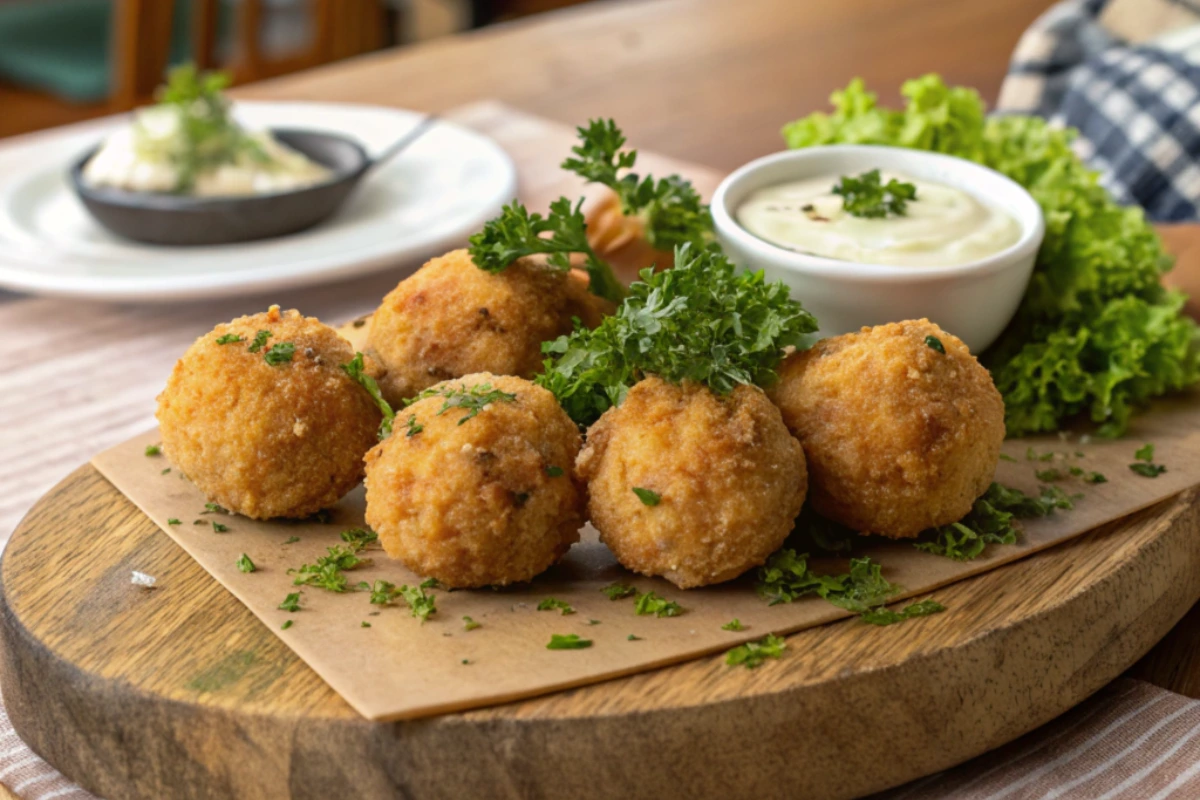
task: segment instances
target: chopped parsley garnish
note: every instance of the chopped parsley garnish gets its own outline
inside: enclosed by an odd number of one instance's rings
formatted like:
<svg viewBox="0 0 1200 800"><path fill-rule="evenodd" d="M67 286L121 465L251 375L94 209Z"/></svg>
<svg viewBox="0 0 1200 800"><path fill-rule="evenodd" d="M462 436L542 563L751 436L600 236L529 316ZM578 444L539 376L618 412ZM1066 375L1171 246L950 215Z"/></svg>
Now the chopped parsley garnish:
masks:
<svg viewBox="0 0 1200 800"><path fill-rule="evenodd" d="M675 251L675 268L661 272L642 270L641 279L630 286L630 296L594 330L578 325L573 333L543 344L543 350L549 357L544 371L534 381L553 392L575 423L589 426L608 408L620 404L633 385L650 373L676 385L688 381L704 384L717 394L727 394L742 383L766 386L777 380L775 370L784 356L784 347L803 345L804 335L816 331L816 320L790 297L789 289L781 282L766 283L763 274L738 270L715 244L703 250L684 245Z"/></svg>
<svg viewBox="0 0 1200 800"><path fill-rule="evenodd" d="M849 573L838 575L821 575L811 571L807 565L808 554L796 554L794 549L784 548L772 555L764 566L759 568L757 592L772 605L790 602L809 594L814 594L839 607L858 614L880 605L899 592L901 588L882 578L882 566L865 557L850 559Z"/></svg>
<svg viewBox="0 0 1200 800"><path fill-rule="evenodd" d="M988 544L1016 544L1017 530L1012 520L1049 516L1057 509L1069 510L1074 507L1071 500L1059 487L1043 486L1040 495L1036 497L998 483L992 483L986 493L976 500L970 512L962 520L924 532L921 541L914 544L917 549L961 561L971 560L982 554Z"/></svg>
<svg viewBox="0 0 1200 800"><path fill-rule="evenodd" d="M932 335L927 335L924 340L924 343L931 349L941 354L945 354L945 349L943 344L940 339Z"/></svg>
<svg viewBox="0 0 1200 800"><path fill-rule="evenodd" d="M633 487L632 491L645 506L652 507L659 505L661 501L661 495L651 490L639 487Z"/></svg>
<svg viewBox="0 0 1200 800"><path fill-rule="evenodd" d="M367 621L363 621L360 623L360 627L365 628L370 628L371 624Z"/></svg>
<svg viewBox="0 0 1200 800"><path fill-rule="evenodd" d="M587 623L587 624L592 626L601 624L601 621L596 619L589 619Z"/></svg>
<svg viewBox="0 0 1200 800"><path fill-rule="evenodd" d="M345 542L351 546L354 551L359 551L378 541L378 534L371 530L362 528L353 528L344 531L340 534L340 538Z"/></svg>
<svg viewBox="0 0 1200 800"><path fill-rule="evenodd" d="M739 619L736 618L721 626L721 630L732 631L741 631L745 629L745 626L741 623Z"/></svg>
<svg viewBox="0 0 1200 800"><path fill-rule="evenodd" d="M168 525L174 526L181 525L181 521L176 518L168 518Z"/></svg>
<svg viewBox="0 0 1200 800"><path fill-rule="evenodd" d="M378 435L381 440L387 438L392 432L395 414L390 404L383 398L382 393L375 378L366 373L363 354L356 351L354 358L346 364L341 365L341 369L353 380L366 390L378 407L383 416Z"/></svg>
<svg viewBox="0 0 1200 800"><path fill-rule="evenodd" d="M629 634L627 637L627 641L635 641L642 640L642 637L637 636L633 634Z"/></svg>
<svg viewBox="0 0 1200 800"><path fill-rule="evenodd" d="M290 612L296 612L300 610L300 594L297 592L288 594L283 602L277 608Z"/></svg>
<svg viewBox="0 0 1200 800"><path fill-rule="evenodd" d="M212 513L221 514L229 514L228 510L214 502L207 502L205 505L205 510L201 514L208 514Z"/></svg>
<svg viewBox="0 0 1200 800"><path fill-rule="evenodd" d="M172 468L168 467L162 470L160 474L165 475L170 473Z"/></svg>
<svg viewBox="0 0 1200 800"><path fill-rule="evenodd" d="M679 616L684 610L676 601L669 601L659 596L654 591L637 595L635 606L635 615L654 615L661 618Z"/></svg>
<svg viewBox="0 0 1200 800"><path fill-rule="evenodd" d="M215 533L223 533L229 531L229 527L226 525L218 522L214 520L212 523L212 528Z"/></svg>
<svg viewBox="0 0 1200 800"><path fill-rule="evenodd" d="M205 525L206 521L201 519L198 519L194 520L193 525Z"/></svg>
<svg viewBox="0 0 1200 800"><path fill-rule="evenodd" d="M431 577L426 579L420 584L420 588L425 589L436 588L440 588L440 583L438 579L434 577Z"/></svg>
<svg viewBox="0 0 1200 800"><path fill-rule="evenodd" d="M291 536L286 540L282 543L285 545L301 541L300 537L295 536Z"/></svg>
<svg viewBox="0 0 1200 800"><path fill-rule="evenodd" d="M592 646L592 640L580 638L577 634L568 634L564 635L556 634L552 634L550 641L546 646L547 649L555 650L578 649L584 649Z"/></svg>
<svg viewBox="0 0 1200 800"><path fill-rule="evenodd" d="M937 613L945 611L945 607L932 599L927 599L906 606L898 612L882 607L869 610L861 614L860 618L867 623L880 626L891 625L905 620Z"/></svg>
<svg viewBox="0 0 1200 800"><path fill-rule="evenodd" d="M363 581L358 584L356 588L360 590L370 592L370 597L369 602L374 605L388 605L399 594L394 584L385 580L377 580L372 584Z"/></svg>
<svg viewBox="0 0 1200 800"><path fill-rule="evenodd" d="M503 207L500 215L486 223L480 232L470 237L470 254L475 265L481 269L494 273L502 272L518 259L535 254L547 254L549 266L564 270L571 269L570 254L583 254L590 292L618 304L625 296L624 288L608 264L597 256L587 238L582 198L573 207L569 198L561 197L551 203L546 218L536 212L532 214L517 200Z"/></svg>
<svg viewBox="0 0 1200 800"><path fill-rule="evenodd" d="M563 468L556 466L547 466L545 469L545 474L551 478L561 477L565 474Z"/></svg>
<svg viewBox="0 0 1200 800"><path fill-rule="evenodd" d="M160 445L155 444L151 444L146 446L144 453L145 456L149 457L156 456L160 455L162 451Z"/></svg>
<svg viewBox="0 0 1200 800"><path fill-rule="evenodd" d="M270 366L278 366L292 361L295 350L295 345L291 342L281 342L273 345L264 353L264 359Z"/></svg>
<svg viewBox="0 0 1200 800"><path fill-rule="evenodd" d="M284 622L281 626L281 630L286 630L294 625L294 620L289 619L284 621Z"/></svg>
<svg viewBox="0 0 1200 800"><path fill-rule="evenodd" d="M873 169L856 177L842 176L838 184L833 187L832 192L843 198L843 209L852 216L863 218L884 218L890 215L902 216L906 214L907 201L916 200L916 189L914 185L892 179L883 185L879 169Z"/></svg>
<svg viewBox="0 0 1200 800"><path fill-rule="evenodd" d="M458 426L463 424L491 404L497 402L510 403L516 401L516 394L493 389L490 383L486 382L467 387L464 383L457 386L444 385L427 389L405 403L409 405L430 397L443 397L443 404L436 413L437 417L455 408L466 410L466 414L458 420Z"/></svg>
<svg viewBox="0 0 1200 800"><path fill-rule="evenodd" d="M1058 468L1049 468L1035 471L1035 477L1040 481L1048 483L1054 482L1062 479L1066 477Z"/></svg>
<svg viewBox="0 0 1200 800"><path fill-rule="evenodd" d="M999 460L1015 463L1019 463L1017 459L1010 455L1005 453L1000 453Z"/></svg>
<svg viewBox="0 0 1200 800"><path fill-rule="evenodd" d="M248 555L244 553L235 562L238 569L244 573L250 573L255 572L257 568Z"/></svg>
<svg viewBox="0 0 1200 800"><path fill-rule="evenodd" d="M410 438L424 431L423 425L416 423L416 414L410 414L406 422L406 437Z"/></svg>
<svg viewBox="0 0 1200 800"><path fill-rule="evenodd" d="M482 623L477 622L471 616L463 616L463 629L466 631L470 631L482 627Z"/></svg>
<svg viewBox="0 0 1200 800"><path fill-rule="evenodd" d="M260 351L266 344L268 338L272 336L272 333L268 330L259 330L256 334L254 339L248 347L249 352L256 353Z"/></svg>
<svg viewBox="0 0 1200 800"><path fill-rule="evenodd" d="M335 546L327 548L327 554L318 558L314 564L304 564L297 570L288 570L289 574L297 574L293 585L308 585L339 593L347 591L349 581L343 572L370 563L369 559L360 559L357 554L359 548L352 545L348 547Z"/></svg>
<svg viewBox="0 0 1200 800"><path fill-rule="evenodd" d="M1094 471L1086 473L1083 477L1083 480L1088 483L1099 484L1108 482L1108 480L1104 474Z"/></svg>
<svg viewBox="0 0 1200 800"><path fill-rule="evenodd" d="M547 598L538 603L537 611L553 610L560 610L562 615L575 614L574 608L566 602L553 598Z"/></svg>
<svg viewBox="0 0 1200 800"><path fill-rule="evenodd" d="M600 591L613 601L637 594L637 589L627 584L617 582L602 588Z"/></svg>
<svg viewBox="0 0 1200 800"><path fill-rule="evenodd" d="M1152 463L1154 457L1155 445L1148 443L1136 451L1134 456L1138 461L1129 465L1129 469L1139 475L1150 478L1155 478L1159 475L1166 472L1168 469L1164 466Z"/></svg>
<svg viewBox="0 0 1200 800"><path fill-rule="evenodd" d="M432 614L436 613L436 601L435 596L426 594L425 590L420 586L410 587L406 585L400 587L398 593L407 603L413 616L418 618L423 624Z"/></svg>
<svg viewBox="0 0 1200 800"><path fill-rule="evenodd" d="M668 250L688 242L702 247L711 239L713 225L710 212L691 183L677 175L657 180L648 175L643 178L632 172L618 173L635 167L637 150L621 150L627 140L612 120L592 119L586 127L577 128L580 144L572 148L573 157L565 160L561 167L579 175L588 181L608 186L619 198L624 216L638 216L644 221L646 241L655 249Z"/></svg>
<svg viewBox="0 0 1200 800"><path fill-rule="evenodd" d="M730 666L743 666L749 669L757 668L769 658L780 658L786 648L786 643L783 638L773 634L769 634L761 640L754 642L748 642L732 649L726 653L726 664Z"/></svg>
<svg viewBox="0 0 1200 800"><path fill-rule="evenodd" d="M238 334L228 333L230 334L225 334L219 337L215 340L218 345L225 345L243 342L244 338Z"/></svg>

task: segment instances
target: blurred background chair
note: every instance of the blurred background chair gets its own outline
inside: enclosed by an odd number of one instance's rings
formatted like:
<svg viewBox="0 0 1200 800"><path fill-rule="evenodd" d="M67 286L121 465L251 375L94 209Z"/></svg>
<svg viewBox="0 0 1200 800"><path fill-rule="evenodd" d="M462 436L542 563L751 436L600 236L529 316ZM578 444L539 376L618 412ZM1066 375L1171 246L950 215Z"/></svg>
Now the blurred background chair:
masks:
<svg viewBox="0 0 1200 800"><path fill-rule="evenodd" d="M585 0L0 0L0 137L122 111L149 102L169 65L191 60L203 68L229 69L236 84L273 77L373 51L578 3Z"/></svg>

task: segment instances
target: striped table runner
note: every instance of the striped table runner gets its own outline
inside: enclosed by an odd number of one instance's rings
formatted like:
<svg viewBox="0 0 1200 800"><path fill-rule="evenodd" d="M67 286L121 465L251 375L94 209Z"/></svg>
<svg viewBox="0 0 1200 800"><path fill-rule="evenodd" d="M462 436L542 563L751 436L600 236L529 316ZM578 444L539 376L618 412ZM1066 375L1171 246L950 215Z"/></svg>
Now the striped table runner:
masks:
<svg viewBox="0 0 1200 800"><path fill-rule="evenodd" d="M194 339L222 321L278 303L337 324L365 313L414 265L399 265L391 272L332 286L224 301L144 307L31 298L0 292L0 543L5 542L22 515L42 493L94 454L152 426L155 398L175 360ZM952 770L878 796L889 800L931 798L1200 798L1200 703L1138 681L1121 679L1059 719L1017 741ZM573 142L570 129L491 103L469 106L450 116L497 139L518 162L523 200L536 209L560 194L577 194L581 186L555 166ZM11 791L24 800L83 800L94 796L74 785L29 750L16 735L0 703L0 800ZM644 169L659 175L679 170L709 194L720 176L705 169L643 154ZM4 169L4 147L0 144L0 169Z"/></svg>

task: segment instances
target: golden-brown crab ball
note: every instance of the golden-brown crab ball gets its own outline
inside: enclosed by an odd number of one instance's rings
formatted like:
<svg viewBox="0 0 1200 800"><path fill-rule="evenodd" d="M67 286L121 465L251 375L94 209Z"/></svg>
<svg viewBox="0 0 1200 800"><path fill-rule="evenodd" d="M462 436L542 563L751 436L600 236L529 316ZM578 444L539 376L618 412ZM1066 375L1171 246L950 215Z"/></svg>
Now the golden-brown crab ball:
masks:
<svg viewBox="0 0 1200 800"><path fill-rule="evenodd" d="M171 461L210 499L232 511L255 519L306 517L334 503L362 480L362 457L375 442L381 415L370 396L340 368L355 356L349 344L329 327L294 310L281 313L278 307L223 324L196 340L175 366L159 399L157 414L164 448Z"/></svg>
<svg viewBox="0 0 1200 800"><path fill-rule="evenodd" d="M788 427L803 443L810 472L810 500L816 512L856 530L897 538L913 537L928 528L961 520L992 481L1005 431L1003 402L987 370L981 366L961 340L925 319L884 325L819 341L812 349L791 355L784 363L772 394Z"/></svg>
<svg viewBox="0 0 1200 800"><path fill-rule="evenodd" d="M366 518L387 553L418 574L435 578L446 587L468 588L528 581L552 565L579 539L584 493L572 467L580 446L579 432L550 392L521 378L480 373L438 384L396 416L392 435L366 454Z"/></svg>
<svg viewBox="0 0 1200 800"><path fill-rule="evenodd" d="M385 372L379 383L384 396L394 407L440 381L482 372L531 378L543 365L542 343L571 332L573 316L593 328L613 306L588 292L586 282L578 274L554 268L535 258L520 259L497 274L476 268L467 250L457 250L430 261L390 292L372 317L366 351L375 358Z"/></svg>
<svg viewBox="0 0 1200 800"><path fill-rule="evenodd" d="M607 410L588 432L587 443L576 462L580 476L587 481L589 518L622 565L642 574L664 577L682 589L728 581L763 563L787 539L806 494L806 468L801 445L785 428L778 410L757 387L743 386L722 397L697 384L673 385L652 376L633 386L622 405Z"/></svg>

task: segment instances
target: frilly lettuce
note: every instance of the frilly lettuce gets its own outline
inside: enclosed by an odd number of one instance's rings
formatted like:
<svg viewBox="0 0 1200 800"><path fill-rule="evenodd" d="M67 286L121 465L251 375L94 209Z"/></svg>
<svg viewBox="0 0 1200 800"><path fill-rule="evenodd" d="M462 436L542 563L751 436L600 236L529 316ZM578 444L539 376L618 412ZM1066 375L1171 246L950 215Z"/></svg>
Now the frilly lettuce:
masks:
<svg viewBox="0 0 1200 800"><path fill-rule="evenodd" d="M1172 266L1159 239L1139 208L1119 207L1091 171L1070 149L1074 131L1051 127L1041 118L1025 116L986 117L984 104L974 90L949 86L933 74L906 82L901 90L908 103L903 111L881 108L859 78L832 95L833 113L814 113L783 127L783 135L790 148L836 143L878 144L932 150L981 162L1025 186L1043 208L1047 231L1031 282L1013 323L983 357L1005 401L1008 432L1013 435L1056 430L1066 419L1087 413L1105 435L1120 435L1136 408L1153 397L1200 381L1200 340L1195 323L1182 314L1183 296L1162 288L1159 277Z"/></svg>

